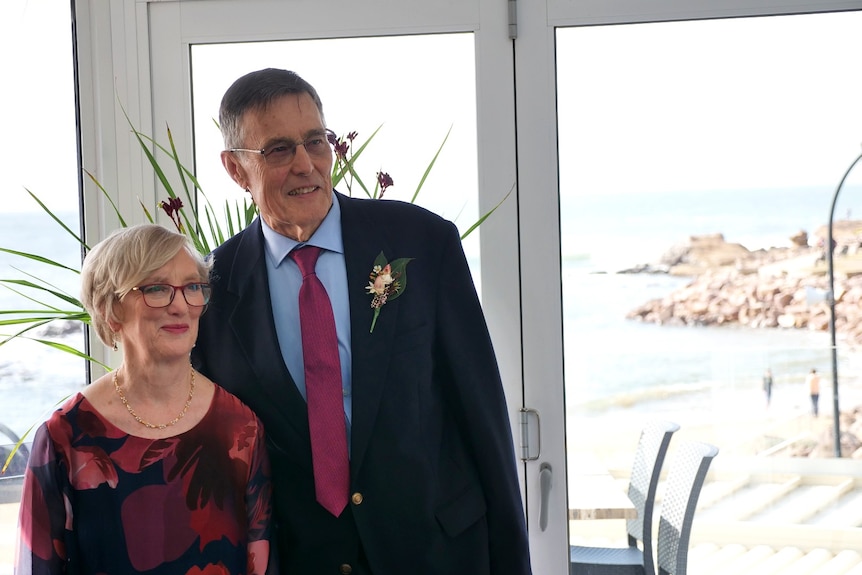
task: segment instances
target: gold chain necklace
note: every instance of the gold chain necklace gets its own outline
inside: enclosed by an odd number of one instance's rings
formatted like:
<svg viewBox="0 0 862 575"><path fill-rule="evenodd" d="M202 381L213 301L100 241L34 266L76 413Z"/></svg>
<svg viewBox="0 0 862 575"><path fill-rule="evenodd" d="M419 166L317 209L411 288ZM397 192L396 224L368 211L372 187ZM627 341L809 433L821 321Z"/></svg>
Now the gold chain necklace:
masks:
<svg viewBox="0 0 862 575"><path fill-rule="evenodd" d="M190 367L190 382L189 393L182 410L177 417L165 424L152 424L143 419L136 413L128 402L118 382L118 370L115 371L113 377L113 383L121 401L133 418L139 423L150 429L164 429L175 424L184 417L188 410L194 394L195 388L195 376L194 369Z"/></svg>

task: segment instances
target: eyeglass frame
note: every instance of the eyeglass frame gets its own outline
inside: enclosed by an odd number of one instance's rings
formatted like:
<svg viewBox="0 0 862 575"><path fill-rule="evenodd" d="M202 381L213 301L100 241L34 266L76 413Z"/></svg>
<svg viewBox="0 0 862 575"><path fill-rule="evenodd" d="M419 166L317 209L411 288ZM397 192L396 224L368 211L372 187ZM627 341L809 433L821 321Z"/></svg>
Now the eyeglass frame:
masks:
<svg viewBox="0 0 862 575"><path fill-rule="evenodd" d="M141 294L144 304L148 307L155 309L160 309L168 307L173 303L176 294L178 290L182 293L184 300L188 306L196 308L207 307L211 296L212 290L211 284L207 282L192 282L180 286L164 283L159 283L145 284L133 287L129 291L137 291ZM168 287L172 288L169 301L165 305L157 306L151 305L147 300L147 296L142 290L155 286ZM201 286L202 290L209 290L204 303L199 305L189 302L185 289L191 286Z"/></svg>
<svg viewBox="0 0 862 575"><path fill-rule="evenodd" d="M332 142L337 141L337 135L331 129L325 128L322 133L315 134L306 138L300 142L295 142L286 139L278 141L270 146L259 149L235 148L229 148L223 151L231 153L242 152L257 154L261 156L267 165L280 166L284 166L289 164L295 159L297 150L299 146L303 146L309 156L314 157L323 157L310 152L306 146L309 141L322 138L331 152L333 148ZM274 152L276 148L285 145L289 145L293 150L288 159L282 163L270 164L268 158Z"/></svg>

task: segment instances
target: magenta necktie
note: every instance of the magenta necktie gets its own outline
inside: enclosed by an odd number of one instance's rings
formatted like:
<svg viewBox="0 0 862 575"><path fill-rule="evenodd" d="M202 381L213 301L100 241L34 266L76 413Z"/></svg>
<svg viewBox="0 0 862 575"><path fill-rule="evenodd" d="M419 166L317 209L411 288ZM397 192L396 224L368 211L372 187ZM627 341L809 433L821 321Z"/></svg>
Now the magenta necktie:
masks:
<svg viewBox="0 0 862 575"><path fill-rule="evenodd" d="M302 343L306 390L316 498L319 503L337 518L347 505L349 486L349 462L347 446L340 363L335 323L330 301L325 288L315 273L315 265L322 249L314 246L305 246L290 253L302 273L303 280L299 293L299 303Z"/></svg>

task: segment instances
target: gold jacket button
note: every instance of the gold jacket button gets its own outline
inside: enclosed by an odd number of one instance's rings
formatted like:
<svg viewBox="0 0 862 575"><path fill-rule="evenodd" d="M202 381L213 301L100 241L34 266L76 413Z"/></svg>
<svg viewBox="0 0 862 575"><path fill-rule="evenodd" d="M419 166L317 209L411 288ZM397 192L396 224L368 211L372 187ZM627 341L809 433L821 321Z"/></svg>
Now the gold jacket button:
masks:
<svg viewBox="0 0 862 575"><path fill-rule="evenodd" d="M352 495L351 500L354 505L360 505L363 501L363 497L361 493L357 492Z"/></svg>
<svg viewBox="0 0 862 575"><path fill-rule="evenodd" d="M347 564L342 564L340 567L340 572L344 575L349 575L352 573L352 569L351 565Z"/></svg>

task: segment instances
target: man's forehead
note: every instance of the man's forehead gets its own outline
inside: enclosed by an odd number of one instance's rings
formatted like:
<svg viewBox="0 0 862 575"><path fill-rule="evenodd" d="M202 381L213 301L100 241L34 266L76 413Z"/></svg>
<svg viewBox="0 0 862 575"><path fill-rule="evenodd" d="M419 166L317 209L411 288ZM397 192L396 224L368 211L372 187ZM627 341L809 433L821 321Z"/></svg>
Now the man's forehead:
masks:
<svg viewBox="0 0 862 575"><path fill-rule="evenodd" d="M292 134L281 134L285 136L293 135L302 136L317 131L321 131L325 129L322 117L310 95L304 92L295 94L287 94L264 104L248 109L242 116L239 123L244 132L279 130L282 131L289 130Z"/></svg>

